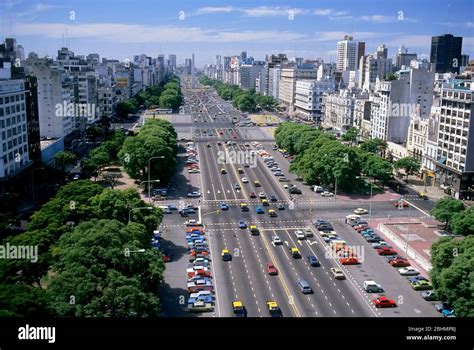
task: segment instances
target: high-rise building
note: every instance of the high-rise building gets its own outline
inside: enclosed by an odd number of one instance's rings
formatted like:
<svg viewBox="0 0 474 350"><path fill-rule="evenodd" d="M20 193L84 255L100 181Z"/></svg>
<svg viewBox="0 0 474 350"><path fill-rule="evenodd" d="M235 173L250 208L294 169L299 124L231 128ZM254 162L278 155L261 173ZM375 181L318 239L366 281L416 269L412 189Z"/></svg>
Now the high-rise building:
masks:
<svg viewBox="0 0 474 350"><path fill-rule="evenodd" d="M194 89L196 86L195 69L195 57L193 52L192 54L191 71L191 87Z"/></svg>
<svg viewBox="0 0 474 350"><path fill-rule="evenodd" d="M192 60L188 58L186 58L185 61L185 72L187 75L191 75Z"/></svg>
<svg viewBox="0 0 474 350"><path fill-rule="evenodd" d="M355 41L353 41L353 37L345 35L343 39L337 43L337 71L353 70L351 71L357 70L358 63L357 60L359 56L358 53L359 44Z"/></svg>
<svg viewBox="0 0 474 350"><path fill-rule="evenodd" d="M440 105L441 108L440 113L438 143L438 150L437 167L441 175L440 180L441 185L449 191L457 198L462 199L471 198L474 194L474 103L473 99L474 93L474 84L472 80L455 80L450 83L445 85L441 88Z"/></svg>
<svg viewBox="0 0 474 350"><path fill-rule="evenodd" d="M295 111L297 115L309 121L313 121L317 123L321 123L322 117L323 93L331 93L335 91L335 82L330 80L325 81L309 80L297 80L295 87Z"/></svg>
<svg viewBox="0 0 474 350"><path fill-rule="evenodd" d="M384 44L382 44L378 46L376 50L376 55L375 55L377 59L382 58L388 59L388 50Z"/></svg>
<svg viewBox="0 0 474 350"><path fill-rule="evenodd" d="M292 67L282 68L280 73L279 96L279 101L288 107L291 112L293 111L294 100L295 96L295 88L297 79L316 80L317 76L317 70L311 65L306 66L305 65L298 67Z"/></svg>
<svg viewBox="0 0 474 350"><path fill-rule="evenodd" d="M9 80L0 80L0 180L5 180L17 174L23 170L31 163L28 150L28 126L27 124L25 94L27 93L24 80L15 79Z"/></svg>
<svg viewBox="0 0 474 350"><path fill-rule="evenodd" d="M410 65L410 62L417 59L417 54L415 53L408 53L408 50L402 45L399 49L396 56L396 64L395 64L398 69L401 69L404 65L407 69Z"/></svg>
<svg viewBox="0 0 474 350"><path fill-rule="evenodd" d="M436 73L441 73L452 72L459 73L459 68L461 64L462 41L463 37L456 37L451 34L444 34L446 35L432 37L430 57L431 70Z"/></svg>
<svg viewBox="0 0 474 350"><path fill-rule="evenodd" d="M169 64L170 68L171 66L172 71L176 70L177 65L176 61L177 63L177 58L175 54L169 54L168 56Z"/></svg>

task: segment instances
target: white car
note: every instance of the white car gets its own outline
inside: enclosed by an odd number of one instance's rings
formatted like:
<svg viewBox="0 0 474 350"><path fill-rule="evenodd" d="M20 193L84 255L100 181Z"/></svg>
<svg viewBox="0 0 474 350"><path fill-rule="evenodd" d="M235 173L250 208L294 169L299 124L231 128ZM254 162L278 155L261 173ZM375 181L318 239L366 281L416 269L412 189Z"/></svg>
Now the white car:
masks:
<svg viewBox="0 0 474 350"><path fill-rule="evenodd" d="M305 235L303 231L299 230L297 230L296 232L295 230L295 235L298 240L303 240L305 239Z"/></svg>
<svg viewBox="0 0 474 350"><path fill-rule="evenodd" d="M191 198L195 197L199 197L201 196L200 192L194 191L187 194L187 196Z"/></svg>
<svg viewBox="0 0 474 350"><path fill-rule="evenodd" d="M244 177L240 180L244 183L248 183L249 182L247 178L245 177Z"/></svg>
<svg viewBox="0 0 474 350"><path fill-rule="evenodd" d="M288 184L284 184L283 186L286 190L287 188L288 190L289 186Z"/></svg>
<svg viewBox="0 0 474 350"><path fill-rule="evenodd" d="M376 242L371 244L373 248L378 249L383 247L392 248L392 246L388 244L388 243L384 241L379 241L381 242Z"/></svg>
<svg viewBox="0 0 474 350"><path fill-rule="evenodd" d="M313 237L313 235L314 235L312 230L311 229L307 227L307 228L304 229L304 233L306 237Z"/></svg>
<svg viewBox="0 0 474 350"><path fill-rule="evenodd" d="M266 199L266 196L264 192L260 192L258 195L260 199Z"/></svg>
<svg viewBox="0 0 474 350"><path fill-rule="evenodd" d="M408 267L398 269L399 274L403 276L415 276L420 274L420 272L415 268L410 266Z"/></svg>
<svg viewBox="0 0 474 350"><path fill-rule="evenodd" d="M198 173L200 172L199 169L195 168L191 168L193 169L189 169L188 172L190 174Z"/></svg>
<svg viewBox="0 0 474 350"><path fill-rule="evenodd" d="M274 245L278 245L282 244L282 240L279 238L281 237L275 236L272 237L272 242Z"/></svg>
<svg viewBox="0 0 474 350"><path fill-rule="evenodd" d="M358 215L367 214L368 214L368 210L367 210L363 208L358 208L354 210L354 213Z"/></svg>
<svg viewBox="0 0 474 350"><path fill-rule="evenodd" d="M325 191L321 193L321 196L326 197L333 197L334 195L333 193L328 191Z"/></svg>

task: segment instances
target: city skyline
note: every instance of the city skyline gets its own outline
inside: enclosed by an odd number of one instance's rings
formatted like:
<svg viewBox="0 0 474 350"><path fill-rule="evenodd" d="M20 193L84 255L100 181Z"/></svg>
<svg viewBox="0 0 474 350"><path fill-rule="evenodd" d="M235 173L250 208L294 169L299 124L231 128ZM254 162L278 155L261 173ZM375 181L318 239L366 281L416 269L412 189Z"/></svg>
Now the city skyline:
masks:
<svg viewBox="0 0 474 350"><path fill-rule="evenodd" d="M448 6L424 1L416 2L401 1L396 4L379 4L375 8L373 0L351 5L336 1L313 4L298 0L287 7L284 3L277 6L264 1L256 5L249 1L243 1L237 6L215 1L194 3L190 1L181 1L177 4L142 1L137 4L128 4L124 1L97 4L91 1L68 3L57 1L27 2L20 0L10 0L2 3L1 29L5 37L14 37L25 47L25 53L33 51L41 55L55 56L58 49L64 45L78 54L98 53L103 57L124 60L142 52L154 57L161 53L175 53L180 65L193 51L196 56L196 66L200 68L205 64L213 62L215 55L234 55L244 51L256 59L263 60L267 53L285 52L289 57L322 58L327 61L336 62L336 42L346 34L354 36L354 40L366 42L366 52L374 52L379 44L387 45L389 57L394 57L399 47L403 45L411 52L417 52L419 58L429 58L431 37L448 33L463 37L463 54L473 56L474 38L472 31L474 24L469 17L473 5L467 1L451 1ZM149 13L159 13L159 24ZM106 11L107 21L102 15Z"/></svg>

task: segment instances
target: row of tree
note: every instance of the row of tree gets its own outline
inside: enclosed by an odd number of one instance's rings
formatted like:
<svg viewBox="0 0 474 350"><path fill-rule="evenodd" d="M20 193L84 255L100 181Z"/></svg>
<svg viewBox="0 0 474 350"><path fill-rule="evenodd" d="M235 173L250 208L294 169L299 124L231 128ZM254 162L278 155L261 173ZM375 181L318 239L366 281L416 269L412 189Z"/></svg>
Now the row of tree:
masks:
<svg viewBox="0 0 474 350"><path fill-rule="evenodd" d="M361 182L359 178L364 175L374 180L378 180L384 185L392 176L393 168L404 168L407 173L412 173L418 169L412 163L418 162L412 158L402 158L393 164L379 155L387 148L386 142L378 139L372 139L364 142L358 148L342 143L333 136L309 125L290 122L284 122L278 127L275 133L276 142L281 148L285 148L290 154L295 155L295 159L289 169L310 185L319 184L329 185L337 183L337 187L347 192L351 192L356 184Z"/></svg>
<svg viewBox="0 0 474 350"><path fill-rule="evenodd" d="M273 111L277 105L277 101L271 96L266 96L255 93L255 90L245 90L241 89L236 85L225 84L218 80L211 79L205 76L201 76L200 79L201 84L214 87L222 99L227 100L231 100L234 107L244 112L255 112L263 110Z"/></svg>
<svg viewBox="0 0 474 350"><path fill-rule="evenodd" d="M131 209L146 206L136 191L131 189L122 191L102 188L98 183L87 180L79 180L63 186L54 197L32 216L25 232L5 239L1 245L13 247L32 246L38 247L38 260L34 262L26 259L0 259L0 315L22 317L34 316L129 317L156 316L160 312L156 291L163 277L164 266L159 252L149 246L152 232L162 220L162 212L158 209L137 211ZM144 253L126 253L135 251L145 249Z"/></svg>
<svg viewBox="0 0 474 350"><path fill-rule="evenodd" d="M430 214L437 220L445 223L445 229L452 231L456 234L465 236L474 234L474 207L465 208L464 204L461 200L457 200L453 198L447 197L438 201L432 209Z"/></svg>
<svg viewBox="0 0 474 350"><path fill-rule="evenodd" d="M180 79L176 76L168 76L159 86L151 86L136 94L133 98L119 102L116 107L116 113L119 118L126 118L128 114L135 113L142 106L148 109L153 108L164 108L176 110L181 105L182 99L180 84Z"/></svg>
<svg viewBox="0 0 474 350"><path fill-rule="evenodd" d="M169 180L174 173L177 162L176 158L177 154L177 135L171 123L161 119L148 119L145 125L141 128L139 133L126 139L120 152L119 157L123 165L125 170L132 178L143 181L147 180L150 171L150 179L153 180L159 179L162 184L167 185ZM163 159L158 158L150 159L156 157L163 157Z"/></svg>
<svg viewBox="0 0 474 350"><path fill-rule="evenodd" d="M449 302L454 309L457 317L474 317L474 282L473 278L474 268L474 236L471 235L461 240L454 239L447 237L442 238L433 244L430 253L433 267L429 274L436 292L436 296L442 300Z"/></svg>

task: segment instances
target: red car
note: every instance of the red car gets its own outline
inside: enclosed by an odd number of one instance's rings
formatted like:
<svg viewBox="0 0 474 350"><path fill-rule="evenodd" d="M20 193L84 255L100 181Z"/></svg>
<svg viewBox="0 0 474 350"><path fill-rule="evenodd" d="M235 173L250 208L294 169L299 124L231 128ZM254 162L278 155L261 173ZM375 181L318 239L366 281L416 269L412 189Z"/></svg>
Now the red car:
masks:
<svg viewBox="0 0 474 350"><path fill-rule="evenodd" d="M390 263L393 267L406 267L411 266L408 260L401 258L398 258L391 260Z"/></svg>
<svg viewBox="0 0 474 350"><path fill-rule="evenodd" d="M233 135L232 136L233 139L237 139L237 137L235 134Z"/></svg>
<svg viewBox="0 0 474 350"><path fill-rule="evenodd" d="M219 132L220 135L224 135L224 132L222 131Z"/></svg>
<svg viewBox="0 0 474 350"><path fill-rule="evenodd" d="M163 262L170 262L172 261L172 257L170 253L163 252L162 259L163 257Z"/></svg>
<svg viewBox="0 0 474 350"><path fill-rule="evenodd" d="M357 258L353 257L343 257L345 258L340 258L339 260L342 265L354 265L359 264L359 262Z"/></svg>
<svg viewBox="0 0 474 350"><path fill-rule="evenodd" d="M249 196L250 194L250 198L256 198L257 197L255 192L250 192Z"/></svg>
<svg viewBox="0 0 474 350"><path fill-rule="evenodd" d="M359 226L355 226L354 229L359 233L364 230L370 227L367 225L357 225Z"/></svg>
<svg viewBox="0 0 474 350"><path fill-rule="evenodd" d="M267 262L267 273L270 275L276 275L278 274L278 270L277 269L273 264L274 263L269 262L268 264Z"/></svg>
<svg viewBox="0 0 474 350"><path fill-rule="evenodd" d="M379 297L372 300L372 301L377 308L390 308L397 307L395 300L387 298L388 297L383 296L379 296Z"/></svg>
<svg viewBox="0 0 474 350"><path fill-rule="evenodd" d="M211 277L211 273L212 272L208 271L202 269L199 269L188 273L188 278L191 278L195 276L207 277Z"/></svg>
<svg viewBox="0 0 474 350"><path fill-rule="evenodd" d="M403 208L408 207L409 207L409 203L403 200L404 201L400 200L399 201L395 201L393 204L396 208L400 207L401 204Z"/></svg>
<svg viewBox="0 0 474 350"><path fill-rule="evenodd" d="M396 251L391 248L386 247L382 247L382 248L377 249L377 253L380 255L396 255L398 254L397 251Z"/></svg>

